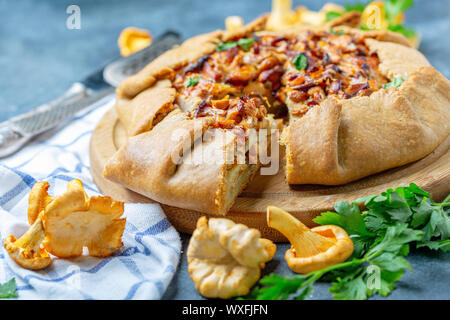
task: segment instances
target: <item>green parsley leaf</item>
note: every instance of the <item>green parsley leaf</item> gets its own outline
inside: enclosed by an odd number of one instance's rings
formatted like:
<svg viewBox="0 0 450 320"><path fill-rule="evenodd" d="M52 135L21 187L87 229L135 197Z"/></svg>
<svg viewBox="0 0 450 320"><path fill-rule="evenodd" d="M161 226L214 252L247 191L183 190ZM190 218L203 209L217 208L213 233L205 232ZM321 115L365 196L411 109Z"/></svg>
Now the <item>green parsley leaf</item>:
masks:
<svg viewBox="0 0 450 320"><path fill-rule="evenodd" d="M371 259L371 264L377 266L382 269L392 272L394 272L405 269L412 270L412 268L408 261L402 256L399 256L392 253L386 252L376 258L372 260Z"/></svg>
<svg viewBox="0 0 450 320"><path fill-rule="evenodd" d="M342 227L350 236L354 244L354 251L352 255L347 261L304 275L296 275L284 277L274 274L262 278L259 283L245 299L304 299L313 292L315 282L319 280L331 282L330 291L334 299L366 299L377 293L386 297L395 288L395 284L407 270L411 270L411 266L405 258L409 253L410 245L415 243L417 247L426 247L433 250L450 251L450 195L441 203L436 203L431 200L429 193L421 189L413 182L409 186L390 189L379 195L372 195L356 200L350 204L346 201L335 203L335 212L324 212L313 220L318 224L333 224ZM367 210L361 212L357 204L364 203Z"/></svg>
<svg viewBox="0 0 450 320"><path fill-rule="evenodd" d="M331 33L334 35L342 35L346 33L342 30L335 31L334 28L330 28L329 32L330 30L330 34Z"/></svg>
<svg viewBox="0 0 450 320"><path fill-rule="evenodd" d="M314 222L317 223L321 225L334 225L341 226L341 228L344 224L343 219L339 214L335 212L328 211L322 213L318 216L313 219Z"/></svg>
<svg viewBox="0 0 450 320"><path fill-rule="evenodd" d="M198 78L189 78L186 86L188 88L192 86L193 86L197 85L200 79Z"/></svg>
<svg viewBox="0 0 450 320"><path fill-rule="evenodd" d="M223 43L224 42L219 43L216 49L217 51L222 52L220 51L225 51L229 49L237 46L238 45L237 42L231 41Z"/></svg>
<svg viewBox="0 0 450 320"><path fill-rule="evenodd" d="M363 300L367 299L367 287L365 282L363 279L363 274L352 279L345 279L338 278L337 281L333 282L329 290L332 294L333 298L337 300Z"/></svg>
<svg viewBox="0 0 450 320"><path fill-rule="evenodd" d="M300 54L296 56L292 62L296 68L296 69L300 71L306 69L307 67L307 59L305 55L301 53Z"/></svg>
<svg viewBox="0 0 450 320"><path fill-rule="evenodd" d="M347 12L356 11L362 13L367 5L370 1L364 3L362 2L354 4L346 4L345 7L345 11Z"/></svg>
<svg viewBox="0 0 450 320"><path fill-rule="evenodd" d="M363 237L354 235L350 237L354 245L354 250L351 257L349 259L357 258L362 257L367 250L368 248L368 237Z"/></svg>
<svg viewBox="0 0 450 320"><path fill-rule="evenodd" d="M416 228L423 225L428 222L434 209L430 199L426 199L426 200L420 203L417 207L413 208L414 213L413 214L411 224L412 228Z"/></svg>
<svg viewBox="0 0 450 320"><path fill-rule="evenodd" d="M364 221L358 206L354 201L351 205L346 201L342 201L335 204L335 208L336 212L325 212L313 219L313 221L319 224L324 225L329 225L331 224L339 226L346 230L349 235L353 235L368 236L373 235L369 232L368 232Z"/></svg>
<svg viewBox="0 0 450 320"><path fill-rule="evenodd" d="M392 220L400 222L405 222L412 216L412 212L408 204L404 198L400 194L396 192L391 189L387 191L387 199L384 204L384 208L386 213Z"/></svg>
<svg viewBox="0 0 450 320"><path fill-rule="evenodd" d="M298 288L302 286L305 281L306 277L302 275L295 275L288 277L283 277L276 274L270 274L260 280L260 284L264 285L264 288L256 288L251 294L255 299L262 300L281 300L289 298L291 294L296 292Z"/></svg>
<svg viewBox="0 0 450 320"><path fill-rule="evenodd" d="M241 47L246 51L248 51L253 43L255 43L255 40L252 38L242 38L238 40L237 45L239 45Z"/></svg>
<svg viewBox="0 0 450 320"><path fill-rule="evenodd" d="M327 11L326 14L326 22L332 21L333 20L337 18L342 16L342 13L334 11Z"/></svg>
<svg viewBox="0 0 450 320"><path fill-rule="evenodd" d="M432 249L437 248L442 248L446 251L449 249L445 241L449 239L450 231L450 223L449 212L445 208L445 201L444 204L438 205L432 205L429 209L431 212L431 214L425 214L429 218L427 222L422 215L419 221L417 215L415 220L414 216L411 224L426 225L421 229L425 234L422 240L418 245L424 244L428 247ZM432 238L441 238L434 240L438 243L433 244ZM421 212L418 209L417 212Z"/></svg>
<svg viewBox="0 0 450 320"><path fill-rule="evenodd" d="M384 297L388 296L395 287L395 282L399 280L405 272L404 268L400 270L393 272L391 272L386 270L382 270L379 274L380 279L379 288L376 288L368 289L368 296L372 296L374 293L378 293ZM367 280L371 279L368 276Z"/></svg>
<svg viewBox="0 0 450 320"><path fill-rule="evenodd" d="M382 296L386 297L394 288L394 283L400 279L404 273L406 271L402 270L399 270L395 272L383 271L381 273L381 287L378 291Z"/></svg>
<svg viewBox="0 0 450 320"><path fill-rule="evenodd" d="M414 3L413 0L385 0L384 3L386 17L390 23L400 14L408 9L413 6Z"/></svg>
<svg viewBox="0 0 450 320"><path fill-rule="evenodd" d="M219 52L228 50L228 49L239 46L245 50L246 51L248 51L253 43L256 41L252 38L242 38L237 41L238 42L232 41L227 42L223 43L224 42L219 43L216 49Z"/></svg>
<svg viewBox="0 0 450 320"><path fill-rule="evenodd" d="M404 36L408 38L412 38L416 37L417 33L412 29L405 26L401 24L397 24L393 25L389 25L388 27L388 30L399 33L403 34Z"/></svg>
<svg viewBox="0 0 450 320"><path fill-rule="evenodd" d="M442 240L432 241L422 242L417 244L417 248L426 247L432 250L440 250L444 252L446 252L450 251L450 239L446 239L448 240Z"/></svg>
<svg viewBox="0 0 450 320"><path fill-rule="evenodd" d="M401 24L395 23L395 19L402 13L414 5L413 0L386 0L384 3L385 10L385 14L388 21L388 30L402 34L408 38L413 38L417 35L415 31Z"/></svg>
<svg viewBox="0 0 450 320"><path fill-rule="evenodd" d="M15 278L12 278L11 280L3 284L0 284L0 299L6 299L18 297L17 291Z"/></svg>
<svg viewBox="0 0 450 320"><path fill-rule="evenodd" d="M368 255L374 254L377 252L390 252L394 253L404 249L403 246L415 241L421 240L424 234L422 231L408 228L406 224L399 224L397 225L388 227L384 236L381 241L374 246L368 251Z"/></svg>
<svg viewBox="0 0 450 320"><path fill-rule="evenodd" d="M384 212L382 212L375 210L371 210L367 212L366 211L364 218L365 223L368 230L372 232L377 232L385 230L392 222L389 220L389 216Z"/></svg>
<svg viewBox="0 0 450 320"><path fill-rule="evenodd" d="M412 183L407 187L403 187L404 190L408 190L413 193L415 194L424 196L430 198L430 194L427 192L423 190L415 184L413 183Z"/></svg>
<svg viewBox="0 0 450 320"><path fill-rule="evenodd" d="M366 31L373 30L365 26L361 25L360 24L359 29Z"/></svg>
<svg viewBox="0 0 450 320"><path fill-rule="evenodd" d="M399 88L404 81L405 80L401 77L393 77L392 81L384 85L383 84L383 89L388 89L392 87L394 87Z"/></svg>

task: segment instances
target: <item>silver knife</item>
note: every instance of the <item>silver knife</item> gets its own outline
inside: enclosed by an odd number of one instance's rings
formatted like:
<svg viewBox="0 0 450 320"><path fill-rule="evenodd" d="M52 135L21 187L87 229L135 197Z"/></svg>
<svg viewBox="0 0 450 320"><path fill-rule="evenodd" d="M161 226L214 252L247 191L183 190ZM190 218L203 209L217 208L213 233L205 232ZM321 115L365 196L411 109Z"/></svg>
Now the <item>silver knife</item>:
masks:
<svg viewBox="0 0 450 320"><path fill-rule="evenodd" d="M117 60L108 64L83 80L75 83L61 96L33 110L10 119L4 122L0 123L0 158L7 156L17 151L31 139L41 133L55 127L63 121L69 118L79 111L90 106L104 97L114 92L114 88L125 78L139 71L152 60L181 42L181 38L176 32L167 32L154 41L150 46L128 57Z"/></svg>

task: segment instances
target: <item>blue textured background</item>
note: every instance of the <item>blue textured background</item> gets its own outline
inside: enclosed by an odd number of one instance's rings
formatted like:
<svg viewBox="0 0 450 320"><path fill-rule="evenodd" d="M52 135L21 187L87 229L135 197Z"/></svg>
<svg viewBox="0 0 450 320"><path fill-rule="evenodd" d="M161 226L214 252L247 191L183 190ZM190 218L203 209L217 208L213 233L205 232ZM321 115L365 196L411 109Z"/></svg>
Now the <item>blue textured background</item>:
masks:
<svg viewBox="0 0 450 320"><path fill-rule="evenodd" d="M117 38L122 29L131 25L149 29L155 37L170 29L178 31L185 38L223 27L224 17L231 15L241 15L248 21L270 10L270 0L196 0L186 1L166 0L162 1L152 0L125 1L121 0L81 0L53 0L0 0L0 122L54 98L62 93L75 81L83 78L106 63L118 57ZM416 6L407 12L407 23L419 31L422 37L421 50L433 65L448 78L450 77L450 37L450 0L416 0ZM389 299L450 299L450 255L421 250L414 252L409 258L415 272L407 272ZM166 299L201 299L188 276L186 258L183 253L179 269L166 294ZM81 7L81 30L67 30L66 25L66 9L71 3ZM282 257L288 245L280 245L274 260L267 265L265 272L275 271L281 274L290 274ZM311 298L316 299L328 299L327 284L318 284ZM312 9L318 10L326 1L314 0L294 1L294 5L305 5ZM184 253L189 238L183 234ZM356 1L336 1L338 3L351 3Z"/></svg>
<svg viewBox="0 0 450 320"><path fill-rule="evenodd" d="M0 0L0 121L30 109L51 99L65 91L73 82L84 77L107 62L119 56L116 40L121 30L125 27L132 25L149 29L156 36L169 29L179 31L184 37L188 37L221 28L225 17L238 14L248 21L270 10L270 0L193 0L189 1L171 0L144 0L134 1L112 0L57 0ZM407 22L421 33L423 41L420 49L427 56L431 63L447 77L450 77L450 63L446 62L450 54L449 38L450 30L450 0L416 0L416 5L408 11ZM81 30L67 30L66 25L66 8L71 4L78 4L81 9ZM313 9L318 9L327 1L313 0L294 1L295 5L305 5ZM356 2L338 0L339 3Z"/></svg>

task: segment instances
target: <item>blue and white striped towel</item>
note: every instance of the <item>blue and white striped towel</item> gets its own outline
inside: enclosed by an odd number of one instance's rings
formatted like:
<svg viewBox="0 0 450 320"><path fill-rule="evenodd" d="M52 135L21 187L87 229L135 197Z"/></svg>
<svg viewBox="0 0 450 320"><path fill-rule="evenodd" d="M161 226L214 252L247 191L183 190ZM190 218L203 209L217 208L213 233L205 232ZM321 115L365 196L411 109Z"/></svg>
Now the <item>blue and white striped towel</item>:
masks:
<svg viewBox="0 0 450 320"><path fill-rule="evenodd" d="M30 271L20 267L12 261L1 244L0 255L0 284L15 277L18 287L19 299L157 299L161 298L174 274L179 260L181 245L179 235L166 218L160 206L156 204L125 204L125 213L127 222L123 238L124 246L112 256L103 259L85 256L70 260L54 259L51 266L41 271ZM43 180L49 181L51 186L49 193L53 195L64 193L68 181L76 178L81 179L89 196L99 194L90 174L88 149L91 133L99 120L114 104L114 96L109 96L75 116L63 126L40 136L18 153L0 161L0 233L1 243L9 233L20 237L28 228L26 214L29 191L36 181Z"/></svg>

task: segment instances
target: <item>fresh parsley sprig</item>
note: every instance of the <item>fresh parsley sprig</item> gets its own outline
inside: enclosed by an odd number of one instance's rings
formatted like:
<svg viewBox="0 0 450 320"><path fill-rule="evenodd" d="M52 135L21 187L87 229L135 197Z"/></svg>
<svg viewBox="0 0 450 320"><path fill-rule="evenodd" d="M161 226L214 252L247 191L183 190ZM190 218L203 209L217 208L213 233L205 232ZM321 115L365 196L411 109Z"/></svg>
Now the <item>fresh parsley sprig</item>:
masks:
<svg viewBox="0 0 450 320"><path fill-rule="evenodd" d="M403 34L405 37L410 38L414 38L417 34L414 30L405 26L401 24L392 24L388 26L388 30L399 33Z"/></svg>
<svg viewBox="0 0 450 320"><path fill-rule="evenodd" d="M403 34L406 38L413 38L417 35L415 31L407 27L402 24L396 22L396 18L405 11L413 6L414 2L413 0L387 0L384 2L385 10L385 15L388 22L388 30L399 33Z"/></svg>
<svg viewBox="0 0 450 320"><path fill-rule="evenodd" d="M11 280L3 284L0 284L0 299L6 299L18 297L16 284L15 279L16 278L12 278Z"/></svg>
<svg viewBox="0 0 450 320"><path fill-rule="evenodd" d="M392 87L399 88L404 81L405 80L401 77L393 77L392 81L388 83L383 85L383 89L388 89Z"/></svg>
<svg viewBox="0 0 450 320"><path fill-rule="evenodd" d="M251 47L254 42L255 44L255 40L252 38L242 38L237 41L238 42L234 41L222 42L218 44L216 50L220 52L225 51L231 48L239 46L246 51L248 51Z"/></svg>
<svg viewBox="0 0 450 320"><path fill-rule="evenodd" d="M364 1L366 2L361 2L353 4L346 4L345 7L345 11L347 12L356 11L362 13L367 5L371 2L369 1Z"/></svg>
<svg viewBox="0 0 450 320"><path fill-rule="evenodd" d="M296 69L300 71L301 71L307 68L308 65L307 58L303 53L300 53L294 58L292 62Z"/></svg>
<svg viewBox="0 0 450 320"><path fill-rule="evenodd" d="M397 17L405 11L412 7L415 1L411 0L385 0L384 3L385 18L387 19L388 25L388 30L402 34L408 38L412 38L416 37L417 33L413 29L409 28L402 24L397 21ZM367 2L361 2L349 5L345 5L345 12L356 11L362 13L367 5L371 2L369 1ZM335 11L327 11L326 14L326 22L331 21L343 15L343 13ZM371 30L363 26L359 27L363 30Z"/></svg>
<svg viewBox="0 0 450 320"><path fill-rule="evenodd" d="M335 31L334 28L330 28L329 30L331 34L336 35L342 35L346 33L342 30L339 30Z"/></svg>
<svg viewBox="0 0 450 320"><path fill-rule="evenodd" d="M406 270L411 270L411 266L405 258L409 253L410 245L414 244L418 247L425 247L435 250L450 251L450 242L449 238L450 230L450 195L441 203L436 203L431 199L430 195L413 183L406 187L400 187L394 190L390 189L380 195L373 195L359 199L350 204L346 201L335 203L335 212L324 212L313 220L317 223L323 225L335 224L346 230L354 243L354 253L347 261L333 266L304 275L293 275L285 277L275 274L271 274L261 279L258 286L245 298L252 299L304 299L312 292L314 283L319 280L331 282L330 291L334 299L366 299L377 293L386 297L394 288L395 284L402 276ZM364 204L367 210L360 211L359 204Z"/></svg>
<svg viewBox="0 0 450 320"><path fill-rule="evenodd" d="M342 16L343 14L341 12L333 11L327 11L325 15L325 21L328 22L333 20L337 18Z"/></svg>
<svg viewBox="0 0 450 320"><path fill-rule="evenodd" d="M193 78L189 78L187 82L186 87L188 88L192 86L196 86L199 82L201 80L197 77L191 77Z"/></svg>
<svg viewBox="0 0 450 320"><path fill-rule="evenodd" d="M252 38L242 38L238 40L237 45L241 47L246 51L248 51L251 47L254 42L255 44L255 40Z"/></svg>
<svg viewBox="0 0 450 320"><path fill-rule="evenodd" d="M327 11L325 15L326 21L327 22L331 21L337 18L342 16L345 13L355 11L362 13L367 5L370 3L368 2L358 2L360 3L350 4L346 4L344 13L336 11Z"/></svg>
<svg viewBox="0 0 450 320"><path fill-rule="evenodd" d="M413 6L414 2L413 0L385 0L384 3L386 17L391 25L397 17L399 15L405 11Z"/></svg>

